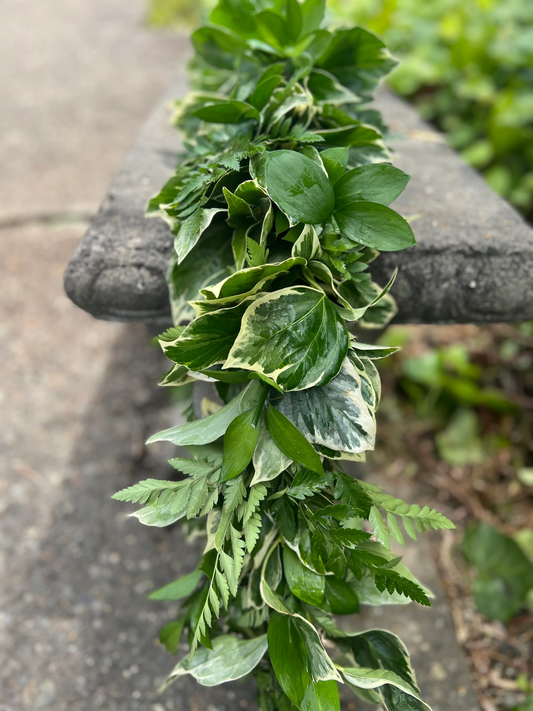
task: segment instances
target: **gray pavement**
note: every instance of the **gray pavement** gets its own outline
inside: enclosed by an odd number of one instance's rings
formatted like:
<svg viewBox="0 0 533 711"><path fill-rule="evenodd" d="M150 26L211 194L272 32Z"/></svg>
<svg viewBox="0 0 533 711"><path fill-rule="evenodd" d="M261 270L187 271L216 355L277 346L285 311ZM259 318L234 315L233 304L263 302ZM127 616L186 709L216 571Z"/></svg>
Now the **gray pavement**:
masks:
<svg viewBox="0 0 533 711"><path fill-rule="evenodd" d="M62 289L62 272L84 229L84 220L95 212L111 178L156 100L182 65L188 44L179 37L142 28L143 2L136 0L0 0L0 285L0 711L94 711L226 711L237 708L255 709L252 686L247 683L206 690L185 679L160 698L155 691L174 662L157 642L158 628L176 612L171 605L146 601L146 593L194 567L199 545L185 543L180 528L154 530L126 517L127 507L110 500L112 492L146 476L165 476L168 452L162 444L147 450L143 444L147 434L175 422L179 410L155 384L166 365L142 327L97 322L69 302ZM449 705L461 711L474 711L475 706L442 597L433 610L401 611L394 624L406 635L420 669L422 685L437 711L446 711ZM438 587L434 567L422 557L417 562L422 580ZM383 616L363 618L364 624L383 623Z"/></svg>

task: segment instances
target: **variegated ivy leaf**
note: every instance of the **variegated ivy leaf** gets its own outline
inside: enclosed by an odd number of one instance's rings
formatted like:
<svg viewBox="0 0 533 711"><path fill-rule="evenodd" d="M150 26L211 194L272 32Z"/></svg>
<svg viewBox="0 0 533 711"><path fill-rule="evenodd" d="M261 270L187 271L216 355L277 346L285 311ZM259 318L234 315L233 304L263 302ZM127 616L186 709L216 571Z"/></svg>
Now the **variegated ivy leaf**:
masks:
<svg viewBox="0 0 533 711"><path fill-rule="evenodd" d="M306 260L312 260L318 257L321 252L320 242L316 231L314 227L306 224L300 235L296 240L291 251L293 257L302 257Z"/></svg>
<svg viewBox="0 0 533 711"><path fill-rule="evenodd" d="M248 308L243 317L240 331L223 368L235 367L260 373L269 377L285 391L300 390L327 383L338 373L347 352L348 334L345 325L333 305L323 292L302 286L284 289L259 297Z"/></svg>
<svg viewBox="0 0 533 711"><path fill-rule="evenodd" d="M276 445L269 432L265 422L264 414L260 420L258 441L253 456L254 476L252 480L251 485L257 484L261 482L269 481L275 478L288 467L291 461Z"/></svg>
<svg viewBox="0 0 533 711"><path fill-rule="evenodd" d="M250 302L246 300L233 307L217 310L203 315L193 320L176 340L170 343L163 341L161 344L166 357L175 362L185 366L192 370L202 370L218 363L223 363L228 355L241 326L241 320Z"/></svg>
<svg viewBox="0 0 533 711"><path fill-rule="evenodd" d="M241 413L257 405L261 390L261 385L254 381L249 384L236 398L211 416L164 430L153 435L147 440L147 444L158 441L169 441L176 445L201 445L213 442L224 434L232 421Z"/></svg>
<svg viewBox="0 0 533 711"><path fill-rule="evenodd" d="M312 388L299 392L286 393L276 404L279 410L302 432L309 442L327 448L320 452L327 456L327 449L342 453L355 454L374 449L376 426L373 408L365 401L361 377L351 362L347 358L343 363L340 373L326 385Z"/></svg>
<svg viewBox="0 0 533 711"><path fill-rule="evenodd" d="M215 300L238 296L247 295L256 287L262 288L268 281L275 278L280 274L289 270L295 266L304 265L306 260L299 255L294 255L293 257L277 263L265 264L260 266L243 269L236 273L231 275L214 285L202 289L202 294L208 299Z"/></svg>
<svg viewBox="0 0 533 711"><path fill-rule="evenodd" d="M212 649L201 647L197 649L192 658L188 656L177 664L165 683L166 687L181 675L190 674L203 686L213 686L238 679L250 673L257 665L266 652L268 646L266 634L247 640L241 640L233 635L223 635L213 639Z"/></svg>
<svg viewBox="0 0 533 711"><path fill-rule="evenodd" d="M198 208L195 212L182 223L175 238L174 245L178 260L178 264L181 263L197 243L203 232L209 227L215 215L226 210L217 208Z"/></svg>

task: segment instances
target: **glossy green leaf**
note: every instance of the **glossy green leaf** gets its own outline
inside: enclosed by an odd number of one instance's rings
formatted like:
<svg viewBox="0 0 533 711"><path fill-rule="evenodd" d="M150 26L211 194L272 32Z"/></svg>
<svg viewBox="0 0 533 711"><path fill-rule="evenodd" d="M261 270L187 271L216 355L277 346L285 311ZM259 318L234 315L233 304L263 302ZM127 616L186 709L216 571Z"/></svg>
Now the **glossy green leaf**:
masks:
<svg viewBox="0 0 533 711"><path fill-rule="evenodd" d="M225 187L223 187L223 193L228 205L228 225L234 227L238 227L243 224L250 224L250 222L254 221L254 216L251 207L246 201L234 194Z"/></svg>
<svg viewBox="0 0 533 711"><path fill-rule="evenodd" d="M260 421L259 428L259 434L257 443L253 457L254 475L251 484L269 481L275 478L290 465L291 459L281 452L269 432L266 423L266 416L263 414Z"/></svg>
<svg viewBox="0 0 533 711"><path fill-rule="evenodd" d="M308 441L287 417L270 404L267 411L266 419L268 430L278 448L289 458L305 467L319 474L323 474L323 467L319 456Z"/></svg>
<svg viewBox="0 0 533 711"><path fill-rule="evenodd" d="M332 379L339 371L347 351L348 335L341 318L323 292L307 287L300 286L283 289L256 299L248 308L243 317L241 328L224 367L241 368L258 372L271 378L285 390L298 390L325 383Z"/></svg>
<svg viewBox="0 0 533 711"><path fill-rule="evenodd" d="M206 418L170 428L153 435L147 440L147 444L159 441L169 441L176 445L201 445L213 442L223 435L231 423L240 413L257 405L261 391L261 385L256 382L251 382L242 393L216 413Z"/></svg>
<svg viewBox="0 0 533 711"><path fill-rule="evenodd" d="M313 259L320 255L321 251L320 242L316 231L314 227L310 225L306 225L294 243L291 253L293 257L301 257L308 261Z"/></svg>
<svg viewBox="0 0 533 711"><path fill-rule="evenodd" d="M376 86L380 79L394 68L396 62L391 58L382 41L369 32L358 27L348 30L341 30L336 32L324 53L320 58L318 65L333 74L341 84L347 87L356 94L363 96L369 96Z"/></svg>
<svg viewBox="0 0 533 711"><path fill-rule="evenodd" d="M383 251L396 251L415 245L415 239L411 228L404 218L386 206L371 202L363 201L358 201L346 205L334 214L343 235L358 245L363 245Z"/></svg>
<svg viewBox="0 0 533 711"><path fill-rule="evenodd" d="M232 124L240 123L252 119L260 122L260 115L256 108L250 104L234 100L219 102L203 107L195 111L194 115L204 121L213 123Z"/></svg>
<svg viewBox="0 0 533 711"><path fill-rule="evenodd" d="M308 622L298 615L286 615L274 612L271 617L268 629L268 643L269 655L277 678L283 690L292 702L299 706L303 703L308 687L314 682L331 680L340 681L340 676L324 649L314 627Z"/></svg>
<svg viewBox="0 0 533 711"><path fill-rule="evenodd" d="M181 616L183 617L169 623L161 630L159 640L171 654L176 654L178 650L179 645L183 632L186 620L186 616Z"/></svg>
<svg viewBox="0 0 533 711"><path fill-rule="evenodd" d="M218 363L224 363L240 330L242 317L249 305L247 300L235 306L214 311L200 316L191 322L176 341L169 343L162 343L163 350L167 358L187 367L192 370L202 370Z"/></svg>
<svg viewBox="0 0 533 711"><path fill-rule="evenodd" d="M333 212L334 204L334 195L333 188L326 173L311 159L295 151L281 150L268 153L265 165L265 177L267 189L271 198L279 207L282 211L295 220L309 224L319 224L328 220Z"/></svg>
<svg viewBox="0 0 533 711"><path fill-rule="evenodd" d="M357 453L374 449L376 428L374 414L365 401L362 392L361 378L349 361L345 360L340 373L326 385L297 392L286 393L276 404L279 409L309 442L342 452Z"/></svg>
<svg viewBox="0 0 533 711"><path fill-rule="evenodd" d="M201 292L209 299L222 299L239 295L246 295L253 292L255 286L262 288L267 284L267 280L274 279L279 275L290 270L297 266L305 265L305 259L297 255L281 262L261 265L260 266L243 269L228 277L214 285L204 288Z"/></svg>
<svg viewBox="0 0 533 711"><path fill-rule="evenodd" d="M191 34L191 39L192 43L197 53L209 64L219 69L233 69L236 58L240 57L247 49L247 44L235 34L226 30L220 28L207 26L200 28Z"/></svg>
<svg viewBox="0 0 533 711"><path fill-rule="evenodd" d="M383 687L391 686L400 692L399 704L394 702L394 694L386 706L389 711L401 711L402 708L412 708L416 711L430 711L430 707L421 700L418 692L409 684L403 679L394 673L388 670L361 668L341 668L342 675L347 683L354 687L362 689L376 689L383 690Z"/></svg>
<svg viewBox="0 0 533 711"><path fill-rule="evenodd" d="M286 4L287 26L293 42L297 41L301 33L303 25L302 9L298 0L286 0Z"/></svg>
<svg viewBox="0 0 533 711"><path fill-rule="evenodd" d="M335 186L338 181L345 173L349 157L349 146L343 146L345 147L330 148L320 152L320 156L328 174L328 176L336 194Z"/></svg>
<svg viewBox="0 0 533 711"><path fill-rule="evenodd" d="M203 233L210 225L214 218L219 213L226 211L219 208L199 208L179 226L179 230L175 238L174 245L177 256L178 264L180 264L195 246Z"/></svg>
<svg viewBox="0 0 533 711"><path fill-rule="evenodd" d="M253 92L248 99L248 103L252 104L259 112L263 109L271 98L273 92L281 82L283 73L283 64L279 63L273 65L266 70L257 82Z"/></svg>
<svg viewBox="0 0 533 711"><path fill-rule="evenodd" d="M255 16L257 30L262 39L274 48L280 49L290 44L292 40L292 37L286 20L278 14L270 10L266 10L259 13Z"/></svg>
<svg viewBox="0 0 533 711"><path fill-rule="evenodd" d="M304 0L301 6L302 18L303 24L302 33L304 36L311 32L317 30L320 26L324 18L326 4L325 0Z"/></svg>
<svg viewBox="0 0 533 711"><path fill-rule="evenodd" d="M301 711L340 711L340 701L338 687L336 681L330 680L310 684L307 690L301 705Z"/></svg>
<svg viewBox="0 0 533 711"><path fill-rule="evenodd" d="M251 672L257 665L266 652L268 644L266 634L247 640L242 640L233 635L223 635L212 639L212 650L201 647L197 649L192 658L188 656L177 664L167 680L166 686L181 676L189 674L193 676L199 684L209 687L242 678Z"/></svg>
<svg viewBox="0 0 533 711"><path fill-rule="evenodd" d="M248 465L251 461L257 442L259 431L259 427L254 425L254 419L255 409L251 409L236 417L229 426L225 434L223 449L223 457L221 477L222 481L232 479L240 474Z"/></svg>
<svg viewBox="0 0 533 711"><path fill-rule="evenodd" d="M155 600L174 601L187 597L193 592L204 575L201 570L197 570L161 588L149 595L150 599Z"/></svg>
<svg viewBox="0 0 533 711"><path fill-rule="evenodd" d="M359 612L359 600L356 593L349 583L344 580L339 580L332 576L326 576L325 581L325 598L330 611L335 614L353 614Z"/></svg>
<svg viewBox="0 0 533 711"><path fill-rule="evenodd" d="M296 553L286 546L283 553L283 565L286 580L292 593L301 600L311 605L320 606L323 602L326 582L325 577L317 574L302 564Z"/></svg>
<svg viewBox="0 0 533 711"><path fill-rule="evenodd" d="M358 167L347 172L335 183L334 190L337 210L356 201L363 200L387 206L392 202L402 193L411 177L402 171L389 164L383 163L381 164L371 164Z"/></svg>
<svg viewBox="0 0 533 711"><path fill-rule="evenodd" d="M358 101L359 99L356 95L338 82L334 76L323 70L315 69L310 73L307 82L307 86L313 97L316 104L341 104Z"/></svg>

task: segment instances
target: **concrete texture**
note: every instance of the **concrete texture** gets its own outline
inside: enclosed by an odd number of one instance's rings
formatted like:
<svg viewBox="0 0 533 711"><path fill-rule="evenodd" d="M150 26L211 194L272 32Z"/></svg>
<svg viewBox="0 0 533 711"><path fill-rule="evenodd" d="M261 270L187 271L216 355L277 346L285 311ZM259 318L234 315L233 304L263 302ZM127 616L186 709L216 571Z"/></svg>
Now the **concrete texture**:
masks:
<svg viewBox="0 0 533 711"><path fill-rule="evenodd" d="M509 322L533 318L533 232L510 205L493 193L478 174L460 161L455 152L445 145L443 138L420 119L413 108L388 92L382 91L377 103L393 132L390 143L396 154L394 162L412 176L410 184L395 204L397 210L411 220L419 246L400 252L382 254L372 267L376 280L384 286L396 266L400 271L392 292L400 305L396 323L476 323ZM142 321L160 326L171 323L164 281L172 241L169 229L161 219L143 220L143 214L148 198L154 194L170 174L180 143L178 133L168 125L168 99L184 95L185 85L181 75L158 105L112 185L96 217L72 258L65 275L65 289L74 302L98 318L126 321Z"/></svg>
<svg viewBox="0 0 533 711"><path fill-rule="evenodd" d="M3 91L0 112L0 223L19 221L21 215L40 217L62 212L74 215L91 215L96 211L110 180L156 101L182 64L183 52L189 50L181 38L171 33L147 31L142 25L145 4L144 0L10 0L0 0L0 85Z"/></svg>

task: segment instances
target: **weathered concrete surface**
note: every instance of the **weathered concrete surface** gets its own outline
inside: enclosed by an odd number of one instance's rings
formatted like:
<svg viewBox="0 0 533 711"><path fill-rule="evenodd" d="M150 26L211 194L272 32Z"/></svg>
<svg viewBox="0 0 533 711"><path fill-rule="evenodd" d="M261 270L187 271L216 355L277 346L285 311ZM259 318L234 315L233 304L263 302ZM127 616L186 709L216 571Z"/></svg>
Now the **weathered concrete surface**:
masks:
<svg viewBox="0 0 533 711"><path fill-rule="evenodd" d="M2 89L0 111L0 223L20 220L20 215L43 216L65 212L84 215L95 213L110 180L156 101L183 64L183 52L188 50L181 38L172 33L148 31L141 25L147 4L141 0L0 0L0 85Z"/></svg>
<svg viewBox="0 0 533 711"><path fill-rule="evenodd" d="M396 322L429 323L485 323L533 318L533 231L507 203L492 192L477 173L460 161L455 152L445 145L442 137L419 119L414 109L388 92L381 92L378 104L394 133L390 143L396 153L395 163L412 175L412 180L395 206L401 214L411 218L419 246L402 252L382 254L372 267L378 283L385 284L396 266L401 270L392 291L400 306ZM115 180L98 214L72 258L65 275L65 287L71 299L81 307L99 318L128 321L142 321L162 325L170 322L169 307L163 280L171 248L171 232L162 220L142 220L146 203L168 177L180 145L179 136L168 124L168 99L185 93L183 77L179 77L156 108Z"/></svg>

